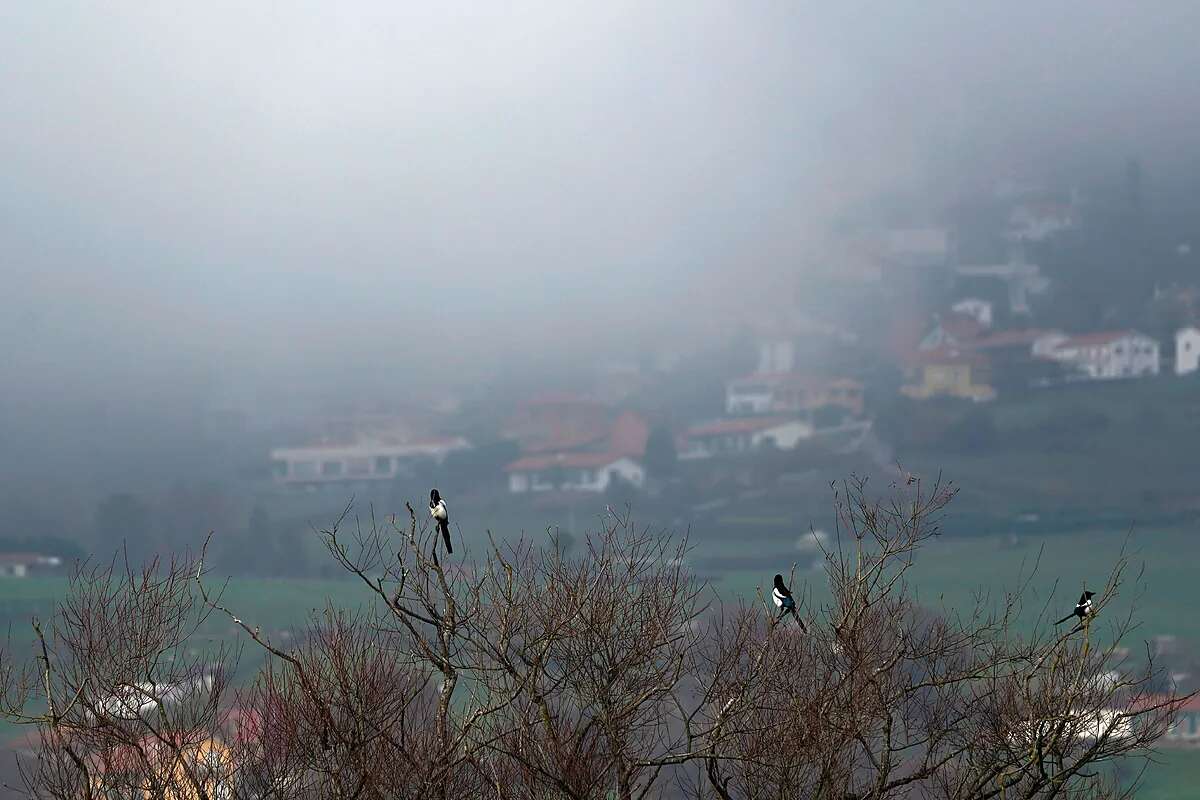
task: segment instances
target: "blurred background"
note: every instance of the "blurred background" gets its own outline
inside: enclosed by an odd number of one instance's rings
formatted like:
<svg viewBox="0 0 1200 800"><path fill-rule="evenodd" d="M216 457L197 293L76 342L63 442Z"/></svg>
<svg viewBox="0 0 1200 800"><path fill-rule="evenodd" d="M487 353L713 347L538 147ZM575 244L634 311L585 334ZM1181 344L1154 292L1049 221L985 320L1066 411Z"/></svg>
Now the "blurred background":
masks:
<svg viewBox="0 0 1200 800"><path fill-rule="evenodd" d="M0 621L20 627L60 596L72 563L125 551L135 560L199 546L211 530L214 565L264 620L285 628L315 592L350 602L355 595L311 535L351 504L359 515L423 508L434 484L448 500L455 537L477 552L488 536L580 539L614 509L692 541L691 565L724 596L750 595L776 571L820 569L817 542L836 538L831 483L857 473L883 493L897 480L952 481L962 489L917 569L928 602L948 606L1011 584L1041 554L1037 589L1071 599L1085 580L1100 581L1123 547L1147 565L1139 631L1181 692L1200 688L1200 623L1192 613L1200 513L1200 97L1200 5L1187 1L841 3L612 2L199 4L183 7L50 1L0 9L0 455ZM1171 797L1200 780L1200 757L1174 749L1138 796ZM1184 746L1200 733L1190 716L1170 744Z"/></svg>

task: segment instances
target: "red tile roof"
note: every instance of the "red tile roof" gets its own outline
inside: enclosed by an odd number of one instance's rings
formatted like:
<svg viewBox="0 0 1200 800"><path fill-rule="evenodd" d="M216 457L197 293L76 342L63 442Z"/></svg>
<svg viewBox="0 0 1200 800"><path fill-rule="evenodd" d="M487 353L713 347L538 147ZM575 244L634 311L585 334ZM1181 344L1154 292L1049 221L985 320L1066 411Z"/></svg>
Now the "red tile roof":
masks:
<svg viewBox="0 0 1200 800"><path fill-rule="evenodd" d="M959 364L982 365L987 363L988 359L982 354L959 348L940 347L934 350L920 351L913 355L912 363L917 366L948 364Z"/></svg>
<svg viewBox="0 0 1200 800"><path fill-rule="evenodd" d="M574 450L583 448L601 441L605 435L603 431L597 430L595 431L570 435L560 435L549 439L533 441L524 447L524 451L531 454L540 453L549 453Z"/></svg>
<svg viewBox="0 0 1200 800"><path fill-rule="evenodd" d="M972 339L980 335L985 328L977 319L970 315L959 313L950 313L943 316L937 325L944 331L952 337L959 341Z"/></svg>
<svg viewBox="0 0 1200 800"><path fill-rule="evenodd" d="M644 455L650 427L646 419L631 411L625 411L613 423L609 437L609 452L639 457Z"/></svg>
<svg viewBox="0 0 1200 800"><path fill-rule="evenodd" d="M1133 709L1138 710L1150 708L1157 706L1162 706L1173 701L1171 697L1163 694L1153 695L1147 694L1136 699L1131 705ZM1185 698L1174 698L1175 707L1178 712L1200 712L1200 695L1195 695Z"/></svg>
<svg viewBox="0 0 1200 800"><path fill-rule="evenodd" d="M624 456L614 453L599 453L583 452L581 453L557 453L541 455L532 455L524 457L507 465L504 469L509 472L534 471L557 467L585 469L608 466Z"/></svg>
<svg viewBox="0 0 1200 800"><path fill-rule="evenodd" d="M1060 344L1059 347L1097 346L1108 344L1116 340L1133 336L1145 336L1134 330L1119 330L1117 331L1097 332L1072 336Z"/></svg>
<svg viewBox="0 0 1200 800"><path fill-rule="evenodd" d="M0 553L0 564L22 564L31 565L47 563L51 560L51 557L39 554L31 553L16 552L12 553Z"/></svg>
<svg viewBox="0 0 1200 800"><path fill-rule="evenodd" d="M1021 330L1009 330L996 332L972 341L969 345L974 349L989 349L1020 346L1032 346L1034 342L1043 337L1058 332L1050 329L1023 329Z"/></svg>

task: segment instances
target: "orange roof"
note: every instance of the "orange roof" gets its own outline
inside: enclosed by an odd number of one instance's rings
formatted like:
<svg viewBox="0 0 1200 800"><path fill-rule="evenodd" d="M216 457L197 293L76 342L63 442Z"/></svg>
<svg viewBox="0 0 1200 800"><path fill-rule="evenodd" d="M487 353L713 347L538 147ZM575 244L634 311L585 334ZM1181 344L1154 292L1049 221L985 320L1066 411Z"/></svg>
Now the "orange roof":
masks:
<svg viewBox="0 0 1200 800"><path fill-rule="evenodd" d="M1058 332L1053 330L1043 329L1024 329L1020 330L1013 330L999 331L977 339L969 344L973 349L987 349L1017 346L1032 346L1034 342L1043 337Z"/></svg>
<svg viewBox="0 0 1200 800"><path fill-rule="evenodd" d="M1172 702L1172 698L1168 695L1148 695L1137 698L1131 705L1133 709L1138 710L1166 704ZM1178 712L1200 712L1200 695L1194 695L1186 698L1180 697L1174 698L1175 707Z"/></svg>
<svg viewBox="0 0 1200 800"><path fill-rule="evenodd" d="M987 362L987 358L982 354L956 348L941 347L933 350L916 352L913 357L913 364L923 366L928 365L951 364L963 364L980 365Z"/></svg>
<svg viewBox="0 0 1200 800"><path fill-rule="evenodd" d="M597 430L592 432L570 435L563 435L550 439L532 442L526 445L523 449L529 453L543 453L573 450L595 443L604 438L604 431Z"/></svg>
<svg viewBox="0 0 1200 800"><path fill-rule="evenodd" d="M687 436L695 438L720 435L751 433L771 428L790 421L786 418L774 417L752 417L750 418L726 419L715 421L690 428L687 432Z"/></svg>
<svg viewBox="0 0 1200 800"><path fill-rule="evenodd" d="M642 416L631 411L625 411L613 423L609 437L609 450L613 453L640 457L644 455L647 441L649 436L649 423Z"/></svg>
<svg viewBox="0 0 1200 800"><path fill-rule="evenodd" d="M938 327L956 339L970 339L976 337L984 330L984 326L975 318L971 315L954 312L944 315L938 323Z"/></svg>
<svg viewBox="0 0 1200 800"><path fill-rule="evenodd" d="M1116 331L1098 332L1071 336L1059 345L1059 347L1088 346L1101 346L1123 338L1134 336L1145 336L1134 330L1118 330Z"/></svg>
<svg viewBox="0 0 1200 800"><path fill-rule="evenodd" d="M557 453L542 455L532 455L524 457L507 465L504 469L509 472L534 471L557 467L582 469L597 468L607 466L622 458L622 454L612 453L598 453L584 452L582 453Z"/></svg>

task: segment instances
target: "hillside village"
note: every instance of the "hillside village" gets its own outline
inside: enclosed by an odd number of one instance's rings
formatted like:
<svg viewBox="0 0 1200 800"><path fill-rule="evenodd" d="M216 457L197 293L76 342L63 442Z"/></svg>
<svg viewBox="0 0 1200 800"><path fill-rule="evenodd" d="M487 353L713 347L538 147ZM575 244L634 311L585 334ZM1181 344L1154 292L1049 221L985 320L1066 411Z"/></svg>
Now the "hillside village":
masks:
<svg viewBox="0 0 1200 800"><path fill-rule="evenodd" d="M639 357L596 364L589 377L547 386L522 385L523 394L504 399L441 395L436 404L394 412L315 419L291 434L294 442L270 449L273 480L281 487L345 486L417 477L469 457L492 466L489 479L514 495L540 495L545 503L557 495L653 489L667 480L684 480L699 488L743 472L748 461L786 452L854 453L866 448L887 449L874 425L878 414L900 402L972 405L1097 382L1195 379L1200 366L1200 289L1188 283L1156 281L1139 295L1114 278L1110 297L1097 296L1096 282L1106 281L1103 264L1081 277L1078 256L1098 247L1114 217L1138 226L1137 186L1103 200L1088 200L1079 190L1055 191L1041 184L1006 182L994 184L981 202L992 210L988 223L869 228L841 238L827 267L799 272L774 309L759 309L740 323L725 360L665 347ZM1179 241L1169 248L1181 261L1190 263L1191 243ZM842 298L825 309L806 301L810 295ZM1112 320L1103 326L1079 327L1073 318ZM685 404L677 401L678 385L696 389Z"/></svg>

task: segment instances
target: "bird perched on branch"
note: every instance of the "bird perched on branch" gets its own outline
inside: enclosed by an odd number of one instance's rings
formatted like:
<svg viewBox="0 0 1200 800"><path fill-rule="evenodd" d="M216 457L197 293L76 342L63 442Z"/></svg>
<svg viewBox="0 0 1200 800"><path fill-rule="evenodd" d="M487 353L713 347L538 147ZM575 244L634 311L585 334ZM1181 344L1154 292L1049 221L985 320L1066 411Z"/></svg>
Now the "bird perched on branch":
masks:
<svg viewBox="0 0 1200 800"><path fill-rule="evenodd" d="M1077 617L1082 621L1092 614L1093 603L1091 599L1096 593L1085 590L1081 595L1079 600L1071 614L1069 614L1055 623L1057 625Z"/></svg>
<svg viewBox="0 0 1200 800"><path fill-rule="evenodd" d="M803 631L805 627L798 615L795 601L790 592L783 581L782 575L776 574L774 578L774 586L772 594L775 605L781 609L779 615L776 619L777 622L783 618L786 614L791 613Z"/></svg>
<svg viewBox="0 0 1200 800"><path fill-rule="evenodd" d="M438 489L431 489L429 506L431 516L435 521L441 533L446 549L447 553L453 553L448 522L448 514L447 505L440 495Z"/></svg>

